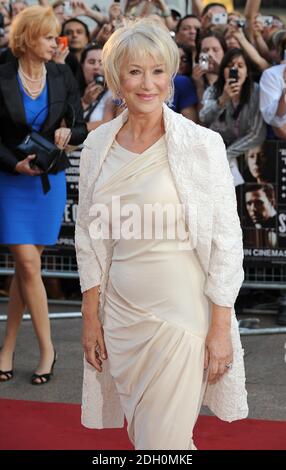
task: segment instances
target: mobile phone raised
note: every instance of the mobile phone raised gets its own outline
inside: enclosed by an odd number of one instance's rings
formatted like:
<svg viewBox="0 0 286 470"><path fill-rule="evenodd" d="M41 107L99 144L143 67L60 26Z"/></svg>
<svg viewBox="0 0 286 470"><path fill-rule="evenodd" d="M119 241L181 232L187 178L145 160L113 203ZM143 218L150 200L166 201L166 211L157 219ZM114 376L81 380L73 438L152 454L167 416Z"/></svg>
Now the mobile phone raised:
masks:
<svg viewBox="0 0 286 470"><path fill-rule="evenodd" d="M234 67L231 67L229 71L229 80L230 78L233 82L237 82L238 80L238 69Z"/></svg>
<svg viewBox="0 0 286 470"><path fill-rule="evenodd" d="M58 45L63 47L66 48L68 47L68 40L67 36L59 36L57 39L57 41Z"/></svg>

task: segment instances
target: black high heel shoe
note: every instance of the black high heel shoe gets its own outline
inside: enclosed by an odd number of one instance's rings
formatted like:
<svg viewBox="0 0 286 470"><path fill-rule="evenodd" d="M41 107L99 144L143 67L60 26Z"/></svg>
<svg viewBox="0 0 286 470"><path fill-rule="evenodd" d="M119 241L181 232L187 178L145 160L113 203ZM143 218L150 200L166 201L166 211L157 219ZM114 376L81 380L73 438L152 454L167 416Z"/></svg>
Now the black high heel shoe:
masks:
<svg viewBox="0 0 286 470"><path fill-rule="evenodd" d="M9 371L4 371L0 370L0 376L4 375L7 378L4 378L0 377L0 382L6 382L12 379L14 375L14 373L13 369Z"/></svg>
<svg viewBox="0 0 286 470"><path fill-rule="evenodd" d="M41 385L45 384L49 382L53 374L53 370L56 362L57 360L57 353L55 349L54 351L54 359L52 364L51 369L49 373L42 374L38 374L34 373L31 378L31 384L34 385ZM36 381L39 379L41 381Z"/></svg>
<svg viewBox="0 0 286 470"><path fill-rule="evenodd" d="M14 377L14 370L13 368L9 371L6 371L0 370L0 376L2 376L3 375L7 378L2 378L0 377L0 382L6 382L10 380ZM14 352L12 361L13 359L12 367L13 367L14 359Z"/></svg>

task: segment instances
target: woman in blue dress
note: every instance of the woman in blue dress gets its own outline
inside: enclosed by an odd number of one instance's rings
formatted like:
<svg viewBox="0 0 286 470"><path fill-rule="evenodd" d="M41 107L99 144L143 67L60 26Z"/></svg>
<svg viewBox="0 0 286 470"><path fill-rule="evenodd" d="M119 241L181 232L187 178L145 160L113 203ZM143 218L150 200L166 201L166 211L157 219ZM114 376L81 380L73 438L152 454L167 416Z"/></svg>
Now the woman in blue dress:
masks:
<svg viewBox="0 0 286 470"><path fill-rule="evenodd" d="M46 292L41 277L41 256L45 245L52 245L56 243L61 224L66 198L65 168L69 165L64 151L52 173L48 175L50 190L44 193L41 170L32 163L37 155L30 155L20 162L16 149L32 128L63 150L67 144L78 145L85 139L87 132L83 119L80 98L76 83L68 66L55 64L52 60L57 45L56 39L60 31L60 26L50 7L34 6L23 10L13 21L10 39L10 45L16 61L0 66L0 244L9 246L15 262L15 271L10 290L6 332L0 353L0 381L6 381L13 378L13 358L17 335L25 307L30 311L40 350L40 360L31 380L32 385L42 385L50 380L56 359L56 353L52 342L51 335Z"/></svg>

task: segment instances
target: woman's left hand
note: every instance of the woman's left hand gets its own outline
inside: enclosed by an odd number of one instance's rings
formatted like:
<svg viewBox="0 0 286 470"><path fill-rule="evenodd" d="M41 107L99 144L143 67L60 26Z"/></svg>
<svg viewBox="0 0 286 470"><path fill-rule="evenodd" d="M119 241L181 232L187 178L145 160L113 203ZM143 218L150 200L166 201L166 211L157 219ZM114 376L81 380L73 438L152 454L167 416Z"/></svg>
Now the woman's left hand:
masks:
<svg viewBox="0 0 286 470"><path fill-rule="evenodd" d="M68 144L70 140L71 136L71 129L69 128L61 127L55 131L54 140L55 138L55 143L59 149L63 150Z"/></svg>
<svg viewBox="0 0 286 470"><path fill-rule="evenodd" d="M57 63L61 64L65 64L66 57L68 56L69 52L69 48L62 45L59 45L56 50L54 55L53 60Z"/></svg>
<svg viewBox="0 0 286 470"><path fill-rule="evenodd" d="M222 325L212 324L209 331L206 339L205 360L204 368L209 369L208 382L212 384L216 383L223 375L224 373L228 372L228 365L232 363L233 358L233 354L230 330L229 326Z"/></svg>

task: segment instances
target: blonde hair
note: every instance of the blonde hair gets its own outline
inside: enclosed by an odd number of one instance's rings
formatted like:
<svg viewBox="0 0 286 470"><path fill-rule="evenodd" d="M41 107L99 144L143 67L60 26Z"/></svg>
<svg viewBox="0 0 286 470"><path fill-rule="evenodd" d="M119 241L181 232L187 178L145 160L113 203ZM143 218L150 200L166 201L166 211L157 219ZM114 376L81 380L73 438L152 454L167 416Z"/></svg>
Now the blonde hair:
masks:
<svg viewBox="0 0 286 470"><path fill-rule="evenodd" d="M15 18L12 23L9 35L9 45L13 53L16 57L20 57L26 53L27 49L32 49L36 44L38 39L52 31L58 34L60 33L61 27L51 7L45 7L37 5L28 7L19 13Z"/></svg>
<svg viewBox="0 0 286 470"><path fill-rule="evenodd" d="M127 57L131 59L135 58L140 63L144 63L145 57L151 57L165 64L167 72L170 76L170 93L166 101L171 102L174 93L173 84L173 79L177 72L179 67L179 51L167 28L158 20L149 18L144 18L137 20L128 22L126 26L121 27L114 32L103 47L103 65L106 82L114 97L116 97L120 88L120 72L123 61Z"/></svg>

